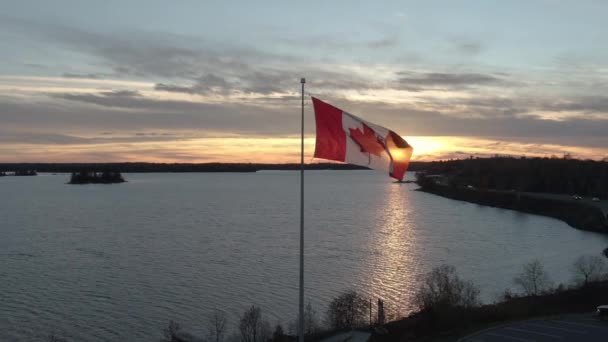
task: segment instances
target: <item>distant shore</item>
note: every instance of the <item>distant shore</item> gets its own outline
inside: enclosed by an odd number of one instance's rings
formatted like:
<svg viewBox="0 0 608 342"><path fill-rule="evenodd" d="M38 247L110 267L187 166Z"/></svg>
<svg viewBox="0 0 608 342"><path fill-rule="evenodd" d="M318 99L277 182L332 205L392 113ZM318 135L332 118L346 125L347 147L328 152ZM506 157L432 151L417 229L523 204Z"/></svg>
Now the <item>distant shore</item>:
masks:
<svg viewBox="0 0 608 342"><path fill-rule="evenodd" d="M265 170L300 170L300 164L296 163L280 163L276 164L254 163L158 163L130 162L128 163L0 163L0 171L29 170L37 170L38 172L53 173L64 173L81 172L91 170L120 172L123 173L139 173L162 172L174 173L201 172L255 172ZM365 170L368 168L348 164L328 163L308 163L304 165L306 170ZM425 162L412 162L410 165L410 170L414 171L422 169L426 164Z"/></svg>
<svg viewBox="0 0 608 342"><path fill-rule="evenodd" d="M418 182L421 187L417 190L448 198L472 203L517 211L551 217L564 221L569 225L577 229L604 233L608 233L608 218L601 208L584 202L564 200L555 198L546 198L533 194L501 191L481 190L466 188L458 188L442 185Z"/></svg>

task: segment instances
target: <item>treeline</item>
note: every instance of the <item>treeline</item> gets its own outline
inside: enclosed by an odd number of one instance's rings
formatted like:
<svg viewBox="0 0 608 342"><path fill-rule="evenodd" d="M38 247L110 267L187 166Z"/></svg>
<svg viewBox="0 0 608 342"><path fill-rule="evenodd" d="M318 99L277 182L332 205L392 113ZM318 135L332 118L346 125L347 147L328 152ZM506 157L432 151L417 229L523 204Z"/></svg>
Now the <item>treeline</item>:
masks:
<svg viewBox="0 0 608 342"><path fill-rule="evenodd" d="M11 164L7 163L0 164L0 171L33 170L40 172L60 173L83 172L90 170L109 171L128 173L167 172L254 172L264 170L300 170L300 164L290 164L292 163L278 164L246 163L144 163L136 162L134 163L15 163ZM312 163L304 165L306 170L363 170L368 168L348 164L326 163ZM415 171L423 169L427 163L423 162L412 162L410 165L410 170Z"/></svg>
<svg viewBox="0 0 608 342"><path fill-rule="evenodd" d="M470 185L480 189L513 190L527 192L538 192L568 194L604 198L608 198L608 161L580 160L574 159L564 156L564 158L517 158L511 157L473 158L462 160L439 161L427 163L424 168L428 175L446 175L447 186L462 187Z"/></svg>
<svg viewBox="0 0 608 342"><path fill-rule="evenodd" d="M126 182L122 176L119 172L103 171L105 172L84 171L82 172L72 172L70 180L68 184L104 184L121 183Z"/></svg>
<svg viewBox="0 0 608 342"><path fill-rule="evenodd" d="M570 267L572 278L571 284L555 284L541 262L537 260L533 260L523 265L520 271L512 280L516 290L507 289L497 297L495 303L482 305L479 300L480 291L476 285L459 277L452 266L445 265L435 268L426 276L416 296L416 301L419 310L405 319L390 322L384 326L386 333L373 335L371 341L375 342L394 341L426 341L435 338L442 340L450 340L493 325L500 322L525 319L534 317L576 313L591 313L597 306L608 302L608 269L605 259L598 255L583 255L576 259Z"/></svg>
<svg viewBox="0 0 608 342"><path fill-rule="evenodd" d="M371 342L397 341L424 341L439 337L455 337L502 321L527 318L537 316L592 311L598 305L608 302L608 266L604 257L600 255L582 255L570 265L572 281L569 285L555 284L541 262L533 260L523 265L513 279L514 289L507 289L491 304L481 304L480 290L473 282L461 279L453 266L443 265L433 268L421 281L413 299L416 311L407 317L399 317L397 312L385 309L385 305L379 301L373 316L370 299L355 291L344 292L330 301L323 315L319 315L309 302L304 311L304 332L306 341L318 341L340 333L361 329L372 333ZM215 309L202 319L200 327L183 327L175 321L169 321L166 327L159 331L159 340L164 342L285 342L297 340L297 321L295 317L286 327L278 323L272 325L259 307L252 305L241 314L236 322L230 322L223 310ZM51 334L48 341L65 342L69 340ZM200 336L195 336L187 331L195 330L207 332Z"/></svg>

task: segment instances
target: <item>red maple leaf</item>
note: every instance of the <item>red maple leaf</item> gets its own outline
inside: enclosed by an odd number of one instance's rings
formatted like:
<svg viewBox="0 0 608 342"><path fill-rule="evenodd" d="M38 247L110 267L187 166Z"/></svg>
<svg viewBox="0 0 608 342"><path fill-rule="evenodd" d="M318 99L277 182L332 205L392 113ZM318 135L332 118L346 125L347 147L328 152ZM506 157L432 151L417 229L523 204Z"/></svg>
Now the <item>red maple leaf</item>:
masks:
<svg viewBox="0 0 608 342"><path fill-rule="evenodd" d="M359 129L349 128L350 132L350 136L359 146L362 152L369 153L378 156L385 151L385 146L379 139L373 130L363 123L363 132Z"/></svg>

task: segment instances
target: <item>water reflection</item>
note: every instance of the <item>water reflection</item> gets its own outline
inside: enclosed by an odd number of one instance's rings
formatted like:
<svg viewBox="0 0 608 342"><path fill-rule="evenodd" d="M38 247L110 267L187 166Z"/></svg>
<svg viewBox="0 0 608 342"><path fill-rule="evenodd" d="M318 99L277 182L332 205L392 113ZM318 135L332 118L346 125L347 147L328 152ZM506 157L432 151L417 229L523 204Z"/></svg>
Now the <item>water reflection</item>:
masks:
<svg viewBox="0 0 608 342"><path fill-rule="evenodd" d="M410 203L411 192L406 185L387 182L383 204L376 206L374 234L368 248L373 251L373 256L370 262L367 282L370 286L372 299L380 298L384 300L386 311L403 315L411 310L411 298L415 292L417 276L419 272L419 248L413 219L414 211Z"/></svg>
<svg viewBox="0 0 608 342"><path fill-rule="evenodd" d="M0 341L44 340L54 330L80 341L118 340L150 341L159 339L159 328L172 318L197 335L201 320L215 307L225 309L232 324L238 324L239 315L251 304L259 305L269 321L285 325L297 314L298 272L298 175L297 171L247 174L131 174L126 184L116 187L66 187L64 176L3 179L4 202L0 199L0 299ZM328 303L345 290L356 290L374 301L384 298L388 312L399 310L401 316L411 309L411 300L421 275L444 262L455 266L460 276L480 286L483 301L490 301L511 284L523 263L540 258L555 283L570 281L570 264L581 254L599 254L608 244L607 236L573 229L561 221L447 199L413 190L414 184L395 184L371 171L311 171L307 174L306 205L306 295L322 319Z"/></svg>

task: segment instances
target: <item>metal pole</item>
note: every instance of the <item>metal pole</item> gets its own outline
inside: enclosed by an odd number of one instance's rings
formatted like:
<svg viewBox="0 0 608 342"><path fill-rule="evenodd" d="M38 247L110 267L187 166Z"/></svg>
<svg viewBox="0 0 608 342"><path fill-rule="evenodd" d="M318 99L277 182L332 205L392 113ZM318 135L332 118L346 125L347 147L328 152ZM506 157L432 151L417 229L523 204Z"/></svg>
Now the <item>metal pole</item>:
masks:
<svg viewBox="0 0 608 342"><path fill-rule="evenodd" d="M372 319L372 300L370 296L369 303L369 323L371 328L373 326Z"/></svg>
<svg viewBox="0 0 608 342"><path fill-rule="evenodd" d="M301 157L300 180L300 255L300 263L299 286L299 327L298 331L299 337L299 342L304 342L304 92L305 78L301 78L301 84L302 94L301 101Z"/></svg>

